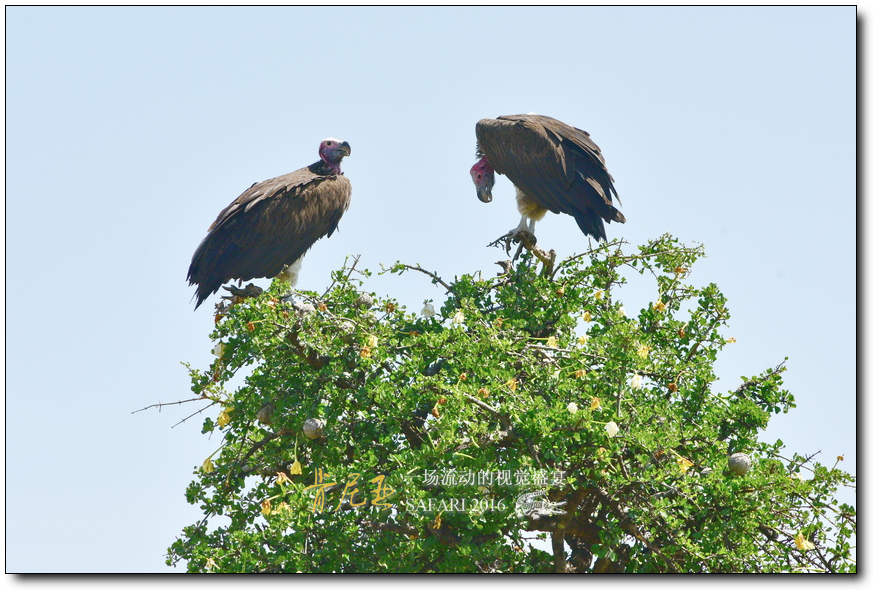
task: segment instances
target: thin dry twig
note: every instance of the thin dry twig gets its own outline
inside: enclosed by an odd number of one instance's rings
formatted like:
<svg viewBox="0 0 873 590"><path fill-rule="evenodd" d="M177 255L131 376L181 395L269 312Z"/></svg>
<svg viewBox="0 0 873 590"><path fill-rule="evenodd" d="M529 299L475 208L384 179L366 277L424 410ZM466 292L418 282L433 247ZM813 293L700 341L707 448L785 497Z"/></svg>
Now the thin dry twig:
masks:
<svg viewBox="0 0 873 590"><path fill-rule="evenodd" d="M185 422L191 418L203 412L219 402L213 400L212 403L197 411L192 413L173 425L171 428L175 428L177 426ZM207 399L209 398L204 398Z"/></svg>
<svg viewBox="0 0 873 590"><path fill-rule="evenodd" d="M194 398L172 402L163 403L159 402L142 408L138 410L131 412L133 414L147 410L153 408L158 408L159 412L165 406L175 405L179 405L190 402L204 400L209 398L202 396Z"/></svg>
<svg viewBox="0 0 873 590"><path fill-rule="evenodd" d="M439 276L432 272L426 270L422 268L417 264L413 266L401 263L400 266L405 269L411 270L415 270L431 277L434 283L440 284L448 292L452 293L453 291L451 287L442 280Z"/></svg>

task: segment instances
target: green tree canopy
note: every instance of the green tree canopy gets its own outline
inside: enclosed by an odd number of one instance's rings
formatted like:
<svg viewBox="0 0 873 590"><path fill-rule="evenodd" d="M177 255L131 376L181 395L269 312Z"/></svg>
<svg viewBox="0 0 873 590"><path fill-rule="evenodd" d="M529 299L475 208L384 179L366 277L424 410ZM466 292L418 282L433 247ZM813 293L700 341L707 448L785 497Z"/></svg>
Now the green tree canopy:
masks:
<svg viewBox="0 0 873 590"><path fill-rule="evenodd" d="M444 305L411 313L395 300L364 291L369 272L349 265L333 273L333 283L323 295L304 291L287 298L287 286L276 280L265 293L229 306L215 317L216 361L206 370L190 369L195 395L219 407L202 429L216 441L216 452L198 467L185 497L202 508L202 520L186 528L169 549L168 564L184 561L189 571L242 572L719 572L854 571L855 509L834 499L839 489L855 490L853 476L833 468L758 440L771 416L794 407L794 397L782 387L783 362L746 379L731 391L716 390L713 364L719 351L731 342L722 333L730 314L717 285L693 286L688 279L703 247L687 247L666 235L639 248L613 241L564 260L541 262L528 251L496 278L462 275L447 283L431 271L398 263L388 270L447 291ZM634 315L617 297L628 272L655 278L650 303Z"/></svg>

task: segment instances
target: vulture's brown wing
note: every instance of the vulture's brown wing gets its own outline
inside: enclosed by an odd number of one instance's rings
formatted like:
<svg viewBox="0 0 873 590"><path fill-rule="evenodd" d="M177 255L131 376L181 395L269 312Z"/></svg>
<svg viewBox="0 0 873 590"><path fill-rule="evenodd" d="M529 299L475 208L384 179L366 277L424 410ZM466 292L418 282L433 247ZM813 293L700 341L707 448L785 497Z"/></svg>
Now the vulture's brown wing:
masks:
<svg viewBox="0 0 873 590"><path fill-rule="evenodd" d="M233 279L247 280L255 278L276 276L286 264L291 264L299 258L320 238L333 233L350 202L351 184L344 175L318 175L308 167L288 174L254 184L220 213L194 254L188 276L190 282L198 285L197 293L198 305L223 284Z"/></svg>
<svg viewBox="0 0 873 590"><path fill-rule="evenodd" d="M528 197L553 212L571 214L584 232L597 238L606 239L602 220L625 222L624 216L612 205L612 195L618 196L599 149L586 132L549 117L538 115L512 115L479 121L476 127L479 148L497 172L505 175Z"/></svg>
<svg viewBox="0 0 873 590"><path fill-rule="evenodd" d="M539 115L525 115L526 120L542 125L551 142L562 147L564 159L562 165L568 182L572 182L577 174L594 186L598 193L604 194L611 202L610 193L618 197L614 187L612 176L608 172L600 148L593 142L587 132L550 117Z"/></svg>

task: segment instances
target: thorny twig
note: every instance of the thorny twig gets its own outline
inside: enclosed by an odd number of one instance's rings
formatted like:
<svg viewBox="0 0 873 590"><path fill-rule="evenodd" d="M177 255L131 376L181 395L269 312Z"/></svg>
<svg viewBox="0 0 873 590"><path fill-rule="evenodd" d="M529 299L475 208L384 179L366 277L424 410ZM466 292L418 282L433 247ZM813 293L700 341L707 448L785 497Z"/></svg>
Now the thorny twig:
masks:
<svg viewBox="0 0 873 590"><path fill-rule="evenodd" d="M415 270L431 277L434 283L438 283L450 293L453 293L453 289L440 278L439 276L432 272L426 270L422 268L417 264L413 266L401 263L399 265L404 269Z"/></svg>
<svg viewBox="0 0 873 590"><path fill-rule="evenodd" d="M172 428L187 421L189 419L201 413L219 402L207 396L203 396L201 397L193 398L186 400L182 400L175 402L159 403L153 404L135 411L131 414L140 412L151 408L156 407L160 410L163 406L174 405L180 405L180 404L194 401L209 400L213 402L197 411L192 413L173 425Z"/></svg>
<svg viewBox="0 0 873 590"><path fill-rule="evenodd" d="M158 408L159 412L164 406L175 405L181 405L181 404L195 401L199 401L205 399L210 399L204 396L200 396L194 398L172 402L160 403L162 402L155 403L135 411L131 412L133 414L153 408Z"/></svg>

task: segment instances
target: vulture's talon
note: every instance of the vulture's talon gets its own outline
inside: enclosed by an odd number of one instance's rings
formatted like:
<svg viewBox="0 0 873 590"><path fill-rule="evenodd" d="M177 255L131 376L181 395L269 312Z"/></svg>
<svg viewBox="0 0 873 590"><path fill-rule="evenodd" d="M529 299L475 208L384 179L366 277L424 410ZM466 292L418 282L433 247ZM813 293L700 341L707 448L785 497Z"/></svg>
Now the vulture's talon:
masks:
<svg viewBox="0 0 873 590"><path fill-rule="evenodd" d="M263 289L257 286L253 283L250 283L243 288L240 288L233 285L222 286L222 288L230 293L230 296L225 295L221 298L236 302L242 299L259 296L263 293Z"/></svg>
<svg viewBox="0 0 873 590"><path fill-rule="evenodd" d="M512 263L518 260L524 247L524 244L520 243L512 259Z"/></svg>
<svg viewBox="0 0 873 590"><path fill-rule="evenodd" d="M498 247L502 246L505 250L508 255L513 241L516 235L516 230L512 230L493 241L494 242L489 243L487 247Z"/></svg>
<svg viewBox="0 0 873 590"><path fill-rule="evenodd" d="M516 252L512 260L517 260L523 247L531 250L537 244L537 239L535 235L528 231L515 228L488 245L488 247L498 247L498 245L502 245L507 255L509 255L513 244L519 244L519 248Z"/></svg>
<svg viewBox="0 0 873 590"><path fill-rule="evenodd" d="M523 230L514 232L512 241L515 243L522 243L527 246L531 246L536 245L537 241L536 237L533 233Z"/></svg>

